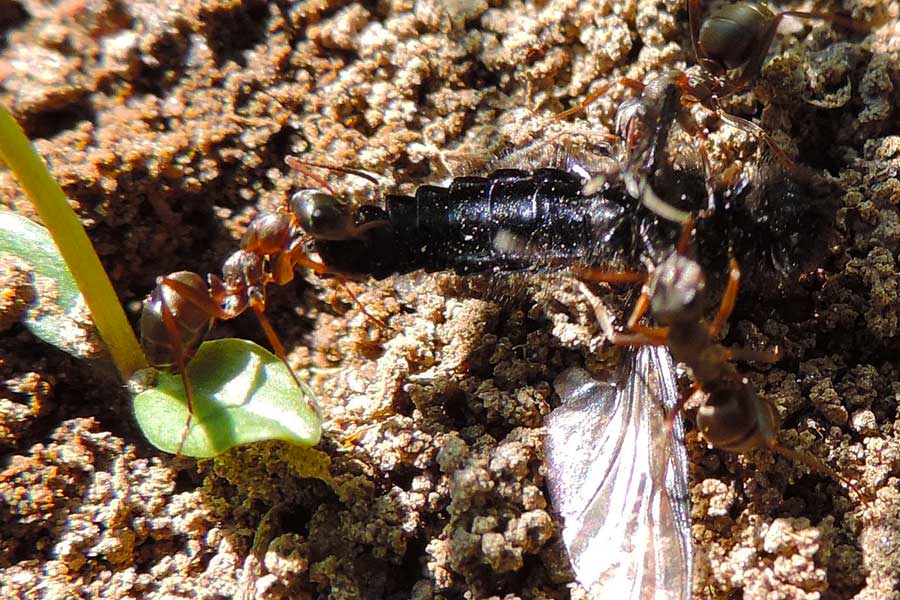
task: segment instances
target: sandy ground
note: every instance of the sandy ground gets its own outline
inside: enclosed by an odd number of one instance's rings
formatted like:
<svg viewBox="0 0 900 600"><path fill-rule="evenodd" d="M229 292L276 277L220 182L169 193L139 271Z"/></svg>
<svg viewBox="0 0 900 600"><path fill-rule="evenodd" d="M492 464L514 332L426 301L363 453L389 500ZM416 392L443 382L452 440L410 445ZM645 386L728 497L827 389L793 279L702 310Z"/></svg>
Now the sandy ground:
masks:
<svg viewBox="0 0 900 600"><path fill-rule="evenodd" d="M280 444L259 444L204 463L163 455L147 445L133 423L128 395L103 369L56 352L14 325L0 337L0 441L4 455L0 486L0 594L4 597L579 598L544 486L541 421L557 401L549 384L563 366L598 361L596 323L572 281L532 276L499 283L439 274L350 284L362 303L390 327L369 320L336 282L308 277L271 292L271 313L301 375L316 387L326 416L324 442L340 492L302 476L295 450ZM383 182L381 191L359 179L324 174L333 188L358 202L377 202L379 194L479 171L501 147L537 141L565 128L610 131L616 106L631 92L615 87L582 117L550 126L548 119L606 81L623 75L642 80L668 67L693 65L682 3L666 0L495 2L484 0L263 3L220 0L157 2L0 0L2 100L20 120L73 202L133 318L158 274L181 269L216 273L253 216L279 206L302 182L282 162L289 153L369 169ZM790 8L836 10L873 25L871 35L785 23L757 86L728 103L729 112L758 120L790 154L838 187L831 252L802 283L740 296L727 341L783 347L786 360L747 375L784 418L783 444L814 454L865 491L865 503L825 475L762 451L741 457L710 449L689 433L698 598L900 598L900 365L900 278L897 267L900 188L900 4L895 0L845 0L839 4L802 4ZM715 168L740 160L751 167L759 157L756 141L710 121ZM22 290L19 268L5 260L0 270L4 307ZM251 316L218 326L215 335L262 338ZM1 173L2 204L33 214L9 174ZM628 295L608 299L616 311L628 306Z"/></svg>

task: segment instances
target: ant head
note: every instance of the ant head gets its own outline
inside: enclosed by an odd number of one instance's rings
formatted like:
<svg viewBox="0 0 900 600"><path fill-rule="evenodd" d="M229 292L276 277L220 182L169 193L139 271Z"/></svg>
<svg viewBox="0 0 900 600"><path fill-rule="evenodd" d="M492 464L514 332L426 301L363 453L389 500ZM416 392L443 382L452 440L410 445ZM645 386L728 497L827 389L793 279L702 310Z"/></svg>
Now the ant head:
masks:
<svg viewBox="0 0 900 600"><path fill-rule="evenodd" d="M652 315L663 325L668 325L674 322L696 320L700 318L704 307L705 293L705 277L699 264L686 256L675 253L662 263L654 272L650 287L650 298Z"/></svg>
<svg viewBox="0 0 900 600"><path fill-rule="evenodd" d="M300 227L306 234L317 240L326 240L339 241L348 239L353 237L356 231L353 214L349 206L333 195L314 189L303 189L291 196L290 205L291 211L297 219Z"/></svg>
<svg viewBox="0 0 900 600"><path fill-rule="evenodd" d="M777 420L772 405L760 398L747 382L728 382L710 391L710 395L698 410L696 417L697 426L706 441L715 447L734 452L745 452L755 448L770 446L775 438Z"/></svg>
<svg viewBox="0 0 900 600"><path fill-rule="evenodd" d="M723 75L727 70L735 69L765 54L774 34L774 23L777 17L765 4L753 2L737 2L728 4L711 14L700 28L697 43L701 54L698 58L705 68L715 76Z"/></svg>

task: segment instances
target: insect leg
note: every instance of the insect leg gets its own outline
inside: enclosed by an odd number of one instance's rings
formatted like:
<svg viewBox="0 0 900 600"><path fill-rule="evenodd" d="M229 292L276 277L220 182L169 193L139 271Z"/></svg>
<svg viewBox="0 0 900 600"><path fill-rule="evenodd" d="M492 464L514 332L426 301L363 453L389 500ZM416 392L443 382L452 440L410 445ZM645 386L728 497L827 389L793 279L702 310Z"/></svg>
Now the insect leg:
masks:
<svg viewBox="0 0 900 600"><path fill-rule="evenodd" d="M606 93L612 86L616 82L611 82L601 86L596 90L588 95L577 105L571 108L561 112L552 117L551 120L556 121L564 120L571 116L578 114L586 110L588 106Z"/></svg>
<svg viewBox="0 0 900 600"><path fill-rule="evenodd" d="M310 257L307 253L302 243L299 243L290 250L290 260L293 265L298 265L313 271L318 275L327 275L331 273L330 269L323 263Z"/></svg>
<svg viewBox="0 0 900 600"><path fill-rule="evenodd" d="M258 301L251 301L250 306L254 312L269 342L272 346L276 355L286 367L299 389L304 392L304 398L309 409L321 419L321 413L316 401L309 389L307 385L301 382L287 360L285 348L264 312L264 302Z"/></svg>
<svg viewBox="0 0 900 600"><path fill-rule="evenodd" d="M745 348L723 348L723 355L730 361L754 362L769 363L774 363L779 361L781 357L780 350L776 347L771 350L756 350Z"/></svg>
<svg viewBox="0 0 900 600"><path fill-rule="evenodd" d="M850 480L840 474L817 457L807 452L801 452L781 445L774 437L769 443L770 449L790 460L798 462L806 466L812 470L823 474L843 484L850 490L860 499L864 506L868 507L869 503L867 498L860 489Z"/></svg>
<svg viewBox="0 0 900 600"><path fill-rule="evenodd" d="M707 58L705 54L702 50L699 43L700 25L700 0L687 0L687 4L689 19L691 43L697 62L704 66L707 62Z"/></svg>
<svg viewBox="0 0 900 600"><path fill-rule="evenodd" d="M613 338L612 342L617 345L628 346L662 346L667 345L669 332L668 328L648 328L640 327L640 333L630 334L616 333Z"/></svg>
<svg viewBox="0 0 900 600"><path fill-rule="evenodd" d="M728 320L734 308L738 291L740 279L740 271L736 260L732 257L730 260L729 275L729 279L717 313L709 328L711 337L715 338L720 333L725 324Z"/></svg>
<svg viewBox="0 0 900 600"><path fill-rule="evenodd" d="M170 340L174 355L175 363L181 378L188 407L188 414L176 452L176 456L181 454L185 442L189 433L194 411L193 392L186 371L186 361L182 339L173 315L163 294L161 306L161 315ZM165 277L160 285L167 285Z"/></svg>
<svg viewBox="0 0 900 600"><path fill-rule="evenodd" d="M176 454L180 454L189 433L194 410L193 391L187 375L186 368L189 356L185 351L185 341L172 308L166 298L166 293L160 293L160 314L169 339L175 364L181 378L187 403L188 415ZM181 302L186 302L199 309L201 313L209 318L226 319L234 316L224 311L212 299L208 290L201 290L174 277L166 276L159 279L158 287L164 290L168 287ZM201 285L199 276L195 276L197 280L197 285ZM178 312L184 317L184 308ZM199 345L199 338L192 343Z"/></svg>
<svg viewBox="0 0 900 600"><path fill-rule="evenodd" d="M644 282L647 278L647 273L638 271L609 271L593 267L579 267L574 269L575 275L581 279L599 283L607 283L616 285L621 284L631 284Z"/></svg>
<svg viewBox="0 0 900 600"><path fill-rule="evenodd" d="M686 221L683 222L681 231L675 248L676 252L679 256L686 256L691 241L693 237L695 220L694 220L693 216L689 216Z"/></svg>
<svg viewBox="0 0 900 600"><path fill-rule="evenodd" d="M626 77L621 78L600 86L599 88L590 94L576 106L556 114L551 120L556 121L562 120L586 110L588 106L601 97L614 85L618 83L628 88L635 90L640 93L645 87L643 83L634 79Z"/></svg>
<svg viewBox="0 0 900 600"><path fill-rule="evenodd" d="M349 286L346 280L340 279L338 282L351 299L359 308L363 315L384 329L390 329L390 326L384 321L368 312L363 304Z"/></svg>
<svg viewBox="0 0 900 600"><path fill-rule="evenodd" d="M789 175L796 176L802 175L801 171L798 165L786 155L784 151L770 135L758 125L748 120L717 110L718 117L730 125L736 128L744 131L756 137L764 142L774 153Z"/></svg>

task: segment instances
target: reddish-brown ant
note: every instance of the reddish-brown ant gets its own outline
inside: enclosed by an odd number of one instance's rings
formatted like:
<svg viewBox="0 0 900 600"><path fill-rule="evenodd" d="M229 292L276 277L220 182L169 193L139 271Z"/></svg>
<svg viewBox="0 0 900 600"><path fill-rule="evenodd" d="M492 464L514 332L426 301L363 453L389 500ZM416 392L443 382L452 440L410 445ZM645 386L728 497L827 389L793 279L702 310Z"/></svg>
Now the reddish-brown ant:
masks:
<svg viewBox="0 0 900 600"><path fill-rule="evenodd" d="M206 281L197 273L180 271L158 278L156 287L144 304L140 322L142 346L149 363L157 368L180 372L188 407L188 417L179 447L179 452L187 437L194 410L194 398L185 368L205 338L215 320L231 320L249 309L255 313L276 355L286 366L300 388L304 389L287 360L285 348L265 314L266 302L266 286L271 283L283 285L293 280L295 267L302 266L321 274L329 273L329 269L308 256L307 247L312 234L325 239L346 237L360 234L359 229L343 206L335 207L328 200L335 196L304 189L292 197L289 208L277 212L261 214L250 223L240 243L241 247L223 263L222 278L210 273ZM294 168L302 170L303 162L290 157L285 161ZM306 394L308 407L318 414L318 408L314 399ZM349 169L338 169L355 174L366 175Z"/></svg>
<svg viewBox="0 0 900 600"><path fill-rule="evenodd" d="M699 104L712 112L725 123L745 131L766 143L789 172L796 172L796 165L761 127L750 121L727 113L721 109L719 101L746 88L759 76L761 67L781 20L786 17L828 20L855 30L865 29L850 19L829 13L793 11L772 12L764 3L744 1L726 5L712 12L701 25L700 0L687 0L692 46L696 59L704 71L702 76L690 76L681 70L672 70L645 83L629 78L621 78L602 86L589 95L579 105L557 115L556 119L562 119L586 109L588 105L606 93L613 84L619 83L640 93L640 97L631 103L623 103L616 115L617 130L625 142L626 161L643 163L649 177L654 174L656 157L648 156L648 149L659 148L658 137L667 135L672 121L676 119L687 134L700 138L699 152L708 180L710 176L709 160L705 146L707 131L696 122L688 109L692 105ZM667 106L666 98L673 102Z"/></svg>
<svg viewBox="0 0 900 600"><path fill-rule="evenodd" d="M689 219L684 225L676 250L652 271L626 325L626 332L613 334L612 343L624 346L667 346L676 362L684 363L692 370L694 389L701 401L696 418L697 425L702 435L712 446L739 453L758 448L768 448L842 482L862 498L857 488L849 481L815 457L784 447L777 441L778 419L774 404L758 395L748 381L736 369L733 361L774 362L780 357L778 351L759 351L743 348L725 347L716 341L734 308L741 274L736 261L731 259L728 280L718 311L712 322L708 323L702 318L706 296L706 281L701 265L686 255L693 231L693 219ZM639 322L648 311L659 324L654 327L643 326ZM674 417L693 395L682 399L668 419L671 428ZM595 280L605 279L601 274L587 274Z"/></svg>

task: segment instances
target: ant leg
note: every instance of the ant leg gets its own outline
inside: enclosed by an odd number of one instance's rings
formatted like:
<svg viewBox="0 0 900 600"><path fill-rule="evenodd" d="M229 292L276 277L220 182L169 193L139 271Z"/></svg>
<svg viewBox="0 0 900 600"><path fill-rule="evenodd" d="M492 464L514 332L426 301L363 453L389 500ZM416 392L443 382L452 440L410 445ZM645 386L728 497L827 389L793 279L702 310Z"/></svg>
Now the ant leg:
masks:
<svg viewBox="0 0 900 600"><path fill-rule="evenodd" d="M692 47L697 61L706 68L706 64L709 62L705 54L701 49L699 43L699 36L701 24L700 21L700 0L688 0L687 4Z"/></svg>
<svg viewBox="0 0 900 600"><path fill-rule="evenodd" d="M772 363L778 362L781 357L780 349L776 347L770 350L756 350L745 348L723 348L723 356L729 361Z"/></svg>
<svg viewBox="0 0 900 600"><path fill-rule="evenodd" d="M290 250L290 259L291 263L311 270L318 275L327 275L332 273L325 264L319 261L314 260L307 255L305 250L302 246L302 244L299 244Z"/></svg>
<svg viewBox="0 0 900 600"><path fill-rule="evenodd" d="M709 327L710 335L714 338L718 336L731 314L734 308L738 291L740 279L740 271L736 260L732 257L730 260L729 279L716 316Z"/></svg>
<svg viewBox="0 0 900 600"><path fill-rule="evenodd" d="M648 291L644 289L636 302L631 314L626 323L627 329L633 333L636 329L638 323L648 310L650 306L650 297Z"/></svg>
<svg viewBox="0 0 900 600"><path fill-rule="evenodd" d="M658 481L662 484L664 492L666 490L665 485L665 480L667 473L669 460L666 453L675 428L675 422L678 415L683 412L686 405L696 394L701 393L700 383L694 382L692 386L689 394L681 396L675 405L665 416L663 435L665 442L663 459L661 463L660 473Z"/></svg>
<svg viewBox="0 0 900 600"><path fill-rule="evenodd" d="M796 176L800 176L800 170L796 163L786 155L784 151L770 135L758 125L745 119L719 111L718 117L733 127L740 129L756 137L762 141L771 149L783 166L789 175Z"/></svg>
<svg viewBox="0 0 900 600"><path fill-rule="evenodd" d="M161 295L161 315L174 352L175 363L181 378L187 403L188 414L176 452L176 456L180 455L189 434L194 411L193 392L186 371L186 362L181 335L175 322L175 318L170 309L164 295ZM164 278L161 285L167 285Z"/></svg>
<svg viewBox="0 0 900 600"><path fill-rule="evenodd" d="M553 121L559 121L564 120L571 116L578 114L586 110L588 106L605 94L615 82L611 82L600 86L597 90L587 95L578 105L557 114L550 119Z"/></svg>
<svg viewBox="0 0 900 600"><path fill-rule="evenodd" d="M857 486L847 478L843 476L836 471L819 458L807 452L801 452L781 445L777 440L773 438L768 443L770 449L776 453L780 454L789 460L801 463L812 470L823 474L844 485L856 495L866 507L870 506L868 500Z"/></svg>
<svg viewBox="0 0 900 600"><path fill-rule="evenodd" d="M631 271L608 271L592 267L578 267L573 269L575 275L581 279L598 283L607 283L616 285L625 284L641 283L647 280L647 275L645 272Z"/></svg>
<svg viewBox="0 0 900 600"><path fill-rule="evenodd" d="M783 17L793 17L807 19L822 20L837 24L849 30L861 33L867 33L871 31L871 27L865 23L861 23L853 19L841 15L819 12L812 12L788 10L779 14Z"/></svg>
<svg viewBox="0 0 900 600"><path fill-rule="evenodd" d="M683 222L682 228L676 246L676 252L678 256L686 256L688 250L690 245L690 242L693 237L695 220L694 220L693 216L689 216L686 221Z"/></svg>
<svg viewBox="0 0 900 600"><path fill-rule="evenodd" d="M698 151L704 171L704 178L707 195L707 208L703 216L709 216L715 212L715 192L713 184L713 176L708 147L708 132L705 128L700 126L691 118L681 118L679 122L683 129L690 135L694 135L700 139L700 143L698 146Z"/></svg>
<svg viewBox="0 0 900 600"><path fill-rule="evenodd" d="M381 327L385 329L390 329L390 326L384 321L368 312L363 304L349 286L345 280L340 279L339 284L350 297L353 302L359 307L361 313Z"/></svg>
<svg viewBox="0 0 900 600"><path fill-rule="evenodd" d="M320 275L325 275L330 274L330 271L324 263L311 259L306 253L301 244L299 244L290 251L290 257L289 261L294 265L298 265L309 269ZM347 285L345 280L341 279L340 284L351 299L359 308L364 315L385 329L391 328L381 319L370 314L352 291Z"/></svg>
<svg viewBox="0 0 900 600"><path fill-rule="evenodd" d="M661 328L639 327L639 333L629 334L616 333L611 341L613 344L621 346L662 346L667 345L669 334L668 328Z"/></svg>
<svg viewBox="0 0 900 600"><path fill-rule="evenodd" d="M375 176L361 169L350 167L323 164L310 161L306 161L293 156L286 156L284 160L287 165L307 176L311 176L309 172L303 167L310 167L319 168L349 175L353 175L365 179L377 186L381 184ZM317 182L324 185L328 189L326 184L320 179L316 179Z"/></svg>
<svg viewBox="0 0 900 600"><path fill-rule="evenodd" d="M556 121L562 120L586 110L588 106L604 95L612 86L618 83L625 87L630 88L640 93L645 87L643 83L634 79L626 77L622 77L618 79L600 86L598 89L588 95L577 105L554 116L551 120Z"/></svg>
<svg viewBox="0 0 900 600"><path fill-rule="evenodd" d="M311 393L307 393L308 386L301 382L287 360L285 349L281 341L264 312L264 306L262 302L251 302L251 306L269 342L273 348L276 355L286 367L299 389L304 392L304 398L309 409L320 418L322 417L320 410L314 397Z"/></svg>
<svg viewBox="0 0 900 600"><path fill-rule="evenodd" d="M615 284L639 283L647 280L647 274L640 272L618 271L604 271L590 267L580 268L575 270L577 276L584 280ZM627 322L627 327L630 331L634 331L637 323L649 308L649 296L646 290L644 290L638 300Z"/></svg>

